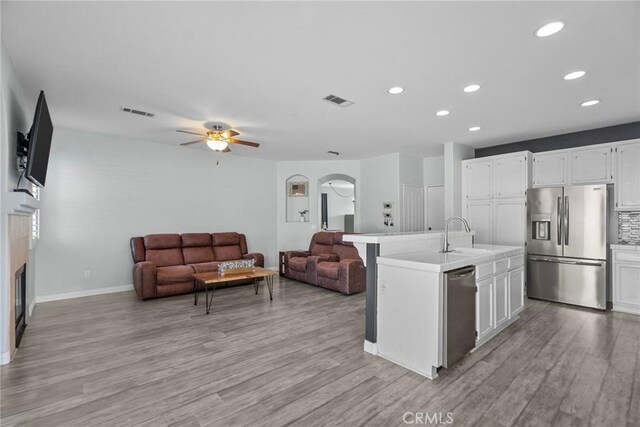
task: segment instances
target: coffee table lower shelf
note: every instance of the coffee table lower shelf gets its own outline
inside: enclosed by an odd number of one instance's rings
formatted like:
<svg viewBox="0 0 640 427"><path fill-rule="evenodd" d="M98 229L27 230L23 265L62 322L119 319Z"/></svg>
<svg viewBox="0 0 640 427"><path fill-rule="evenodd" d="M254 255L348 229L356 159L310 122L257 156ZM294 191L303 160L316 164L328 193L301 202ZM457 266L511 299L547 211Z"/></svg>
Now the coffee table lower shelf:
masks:
<svg viewBox="0 0 640 427"><path fill-rule="evenodd" d="M273 285L273 277L279 273L266 269L257 267L255 271L247 273L219 275L218 272L198 273L194 275L194 305L197 305L199 296L198 285L202 284L205 290L205 302L206 314L210 314L215 288L217 284L241 280L252 280L256 296L258 293L259 281L264 278L269 291L270 300L272 301ZM209 286L211 286L211 296L209 296Z"/></svg>

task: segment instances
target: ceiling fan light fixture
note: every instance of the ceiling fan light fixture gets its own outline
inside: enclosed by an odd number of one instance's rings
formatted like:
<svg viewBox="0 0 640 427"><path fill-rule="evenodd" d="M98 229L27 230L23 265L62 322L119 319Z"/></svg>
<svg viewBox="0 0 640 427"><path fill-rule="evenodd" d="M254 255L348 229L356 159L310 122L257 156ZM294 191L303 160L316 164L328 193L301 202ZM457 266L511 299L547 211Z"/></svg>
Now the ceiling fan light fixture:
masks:
<svg viewBox="0 0 640 427"><path fill-rule="evenodd" d="M229 144L227 140L219 139L209 139L205 142L209 148L214 151L221 151L225 150L228 146Z"/></svg>

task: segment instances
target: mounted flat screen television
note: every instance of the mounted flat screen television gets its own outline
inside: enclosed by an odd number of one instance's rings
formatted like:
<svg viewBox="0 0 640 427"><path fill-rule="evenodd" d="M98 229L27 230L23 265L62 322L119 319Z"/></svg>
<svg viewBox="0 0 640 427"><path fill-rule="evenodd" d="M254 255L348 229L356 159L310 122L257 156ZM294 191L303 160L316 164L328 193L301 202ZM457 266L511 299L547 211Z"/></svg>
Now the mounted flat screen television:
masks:
<svg viewBox="0 0 640 427"><path fill-rule="evenodd" d="M45 186L46 177L53 130L53 126L46 101L45 96L43 91L41 91L38 100L34 117L33 123L28 136L28 145L27 162L25 174L26 178L33 183L41 187Z"/></svg>

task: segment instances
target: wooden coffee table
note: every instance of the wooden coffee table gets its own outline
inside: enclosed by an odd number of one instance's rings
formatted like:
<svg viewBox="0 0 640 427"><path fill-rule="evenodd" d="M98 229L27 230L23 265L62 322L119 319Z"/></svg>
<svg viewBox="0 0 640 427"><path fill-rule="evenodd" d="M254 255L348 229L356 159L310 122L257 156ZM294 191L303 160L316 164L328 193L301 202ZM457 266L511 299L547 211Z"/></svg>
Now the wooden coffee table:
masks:
<svg viewBox="0 0 640 427"><path fill-rule="evenodd" d="M197 305L199 293L197 289L197 284L203 284L205 291L205 296L206 314L209 314L212 303L214 291L217 284L240 280L252 279L256 296L258 293L259 279L264 278L266 282L269 292L270 300L272 300L273 282L273 276L277 275L277 272L258 267L256 267L255 271L247 273L218 275L218 272L211 272L194 274L194 305ZM211 297L209 297L209 286L211 286Z"/></svg>

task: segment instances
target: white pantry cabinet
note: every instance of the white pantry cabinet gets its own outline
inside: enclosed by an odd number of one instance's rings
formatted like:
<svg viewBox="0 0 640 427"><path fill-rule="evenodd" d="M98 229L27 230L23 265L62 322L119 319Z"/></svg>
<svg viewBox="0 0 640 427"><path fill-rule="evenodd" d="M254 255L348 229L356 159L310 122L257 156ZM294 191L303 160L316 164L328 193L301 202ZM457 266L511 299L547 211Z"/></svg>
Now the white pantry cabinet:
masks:
<svg viewBox="0 0 640 427"><path fill-rule="evenodd" d="M526 241L526 195L530 183L531 153L526 151L463 161L462 197L463 217L468 220L470 227L476 231L475 243L511 245L523 246Z"/></svg>
<svg viewBox="0 0 640 427"><path fill-rule="evenodd" d="M612 161L613 147L608 144L600 144L600 145L571 150L572 160L572 177L571 181L573 185L600 184L610 183L613 181L612 166Z"/></svg>
<svg viewBox="0 0 640 427"><path fill-rule="evenodd" d="M533 154L533 187L563 186L570 184L569 173L569 165L570 159L569 150L559 150L557 151L538 153Z"/></svg>
<svg viewBox="0 0 640 427"><path fill-rule="evenodd" d="M614 144L615 156L615 169L614 176L615 198L615 210L640 210L640 139L635 140L625 141Z"/></svg>
<svg viewBox="0 0 640 427"><path fill-rule="evenodd" d="M613 310L627 313L640 315L640 248L636 246L625 247L622 245L614 245L612 252L613 263L612 274L612 300Z"/></svg>

